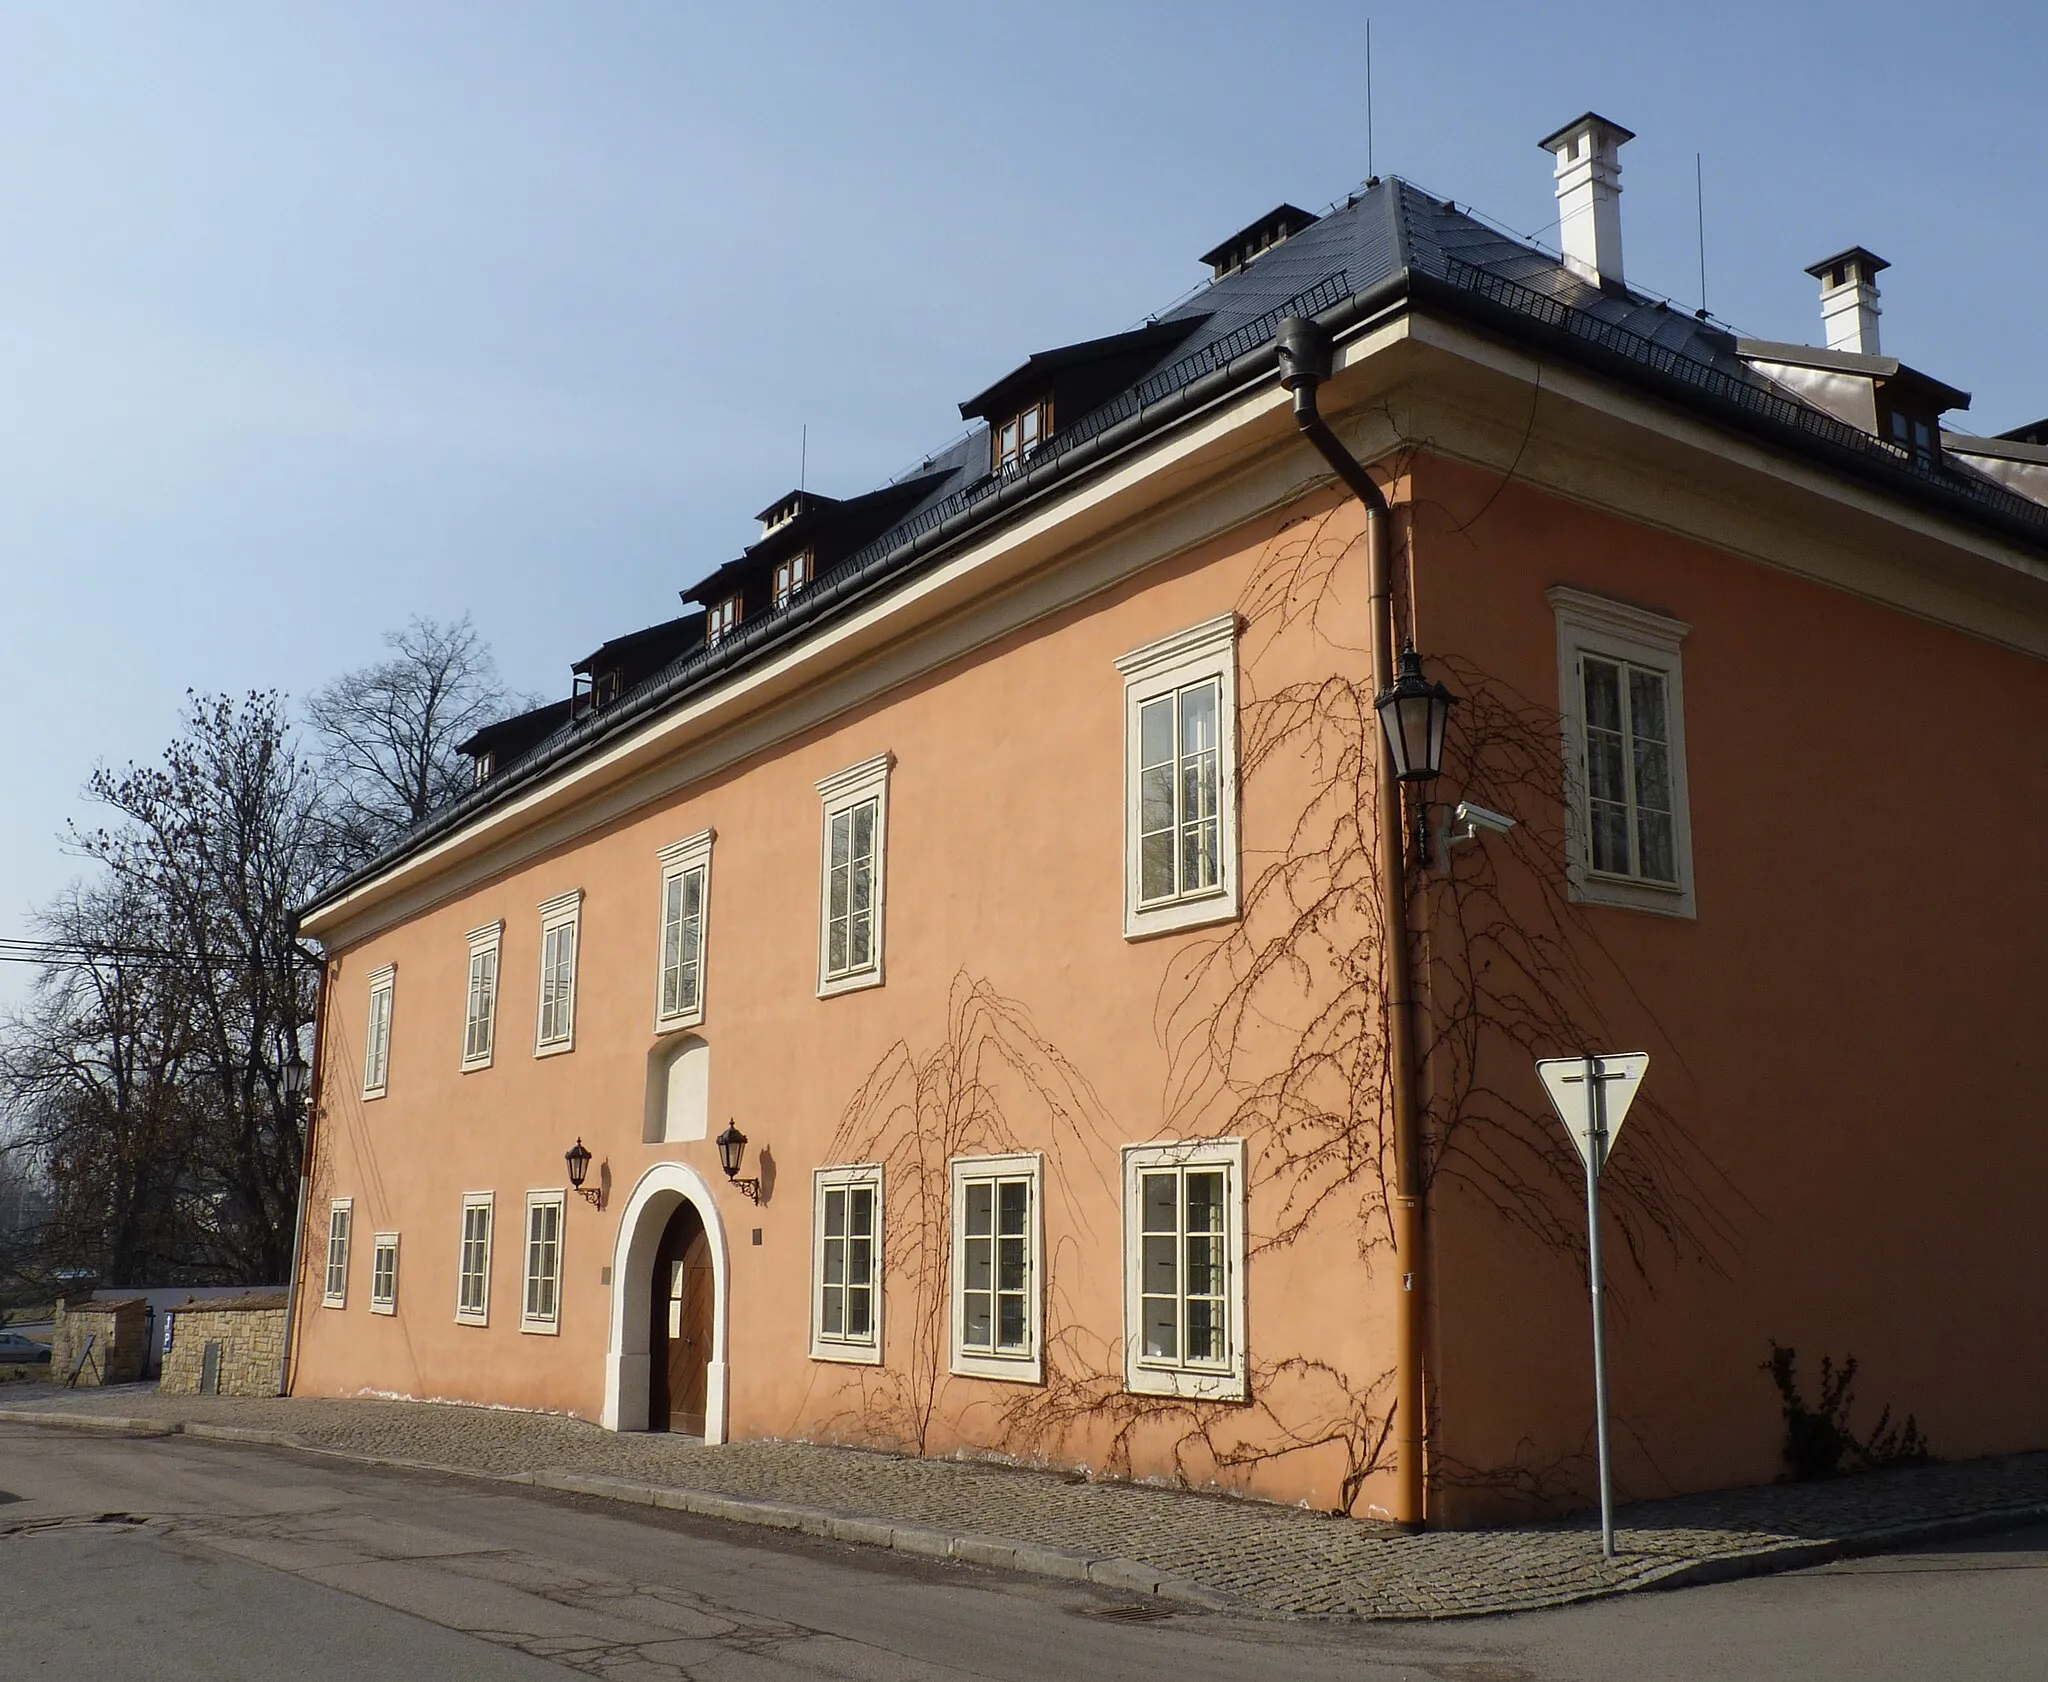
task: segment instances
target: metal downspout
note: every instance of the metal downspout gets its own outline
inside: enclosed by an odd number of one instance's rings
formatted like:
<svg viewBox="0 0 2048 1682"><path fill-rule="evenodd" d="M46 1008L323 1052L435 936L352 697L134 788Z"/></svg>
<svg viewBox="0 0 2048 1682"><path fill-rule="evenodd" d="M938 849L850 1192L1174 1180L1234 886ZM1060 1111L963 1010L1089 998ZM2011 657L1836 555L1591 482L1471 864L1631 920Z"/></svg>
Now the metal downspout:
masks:
<svg viewBox="0 0 2048 1682"><path fill-rule="evenodd" d="M289 1395L300 1302L300 1286L316 1122L323 1082L325 1025L329 998L328 965L324 957L320 965L314 1017L315 1036L309 1089L306 1096L305 1129L302 1144L297 1216L294 1232L287 1315L279 1368L278 1395Z"/></svg>
<svg viewBox="0 0 2048 1682"><path fill-rule="evenodd" d="M1376 826L1380 853L1389 1072L1393 1113L1396 1179L1392 1226L1403 1274L1397 1309L1396 1393L1393 1437L1397 1460L1396 1522L1419 1527L1425 1520L1425 1393L1423 1379L1423 1305L1426 1299L1420 1118L1416 1101L1414 1014L1405 887L1405 832L1400 784L1394 778L1390 750L1381 731L1372 731L1379 744ZM1333 433L1317 409L1317 387L1333 370L1331 337L1313 321L1291 316L1280 324L1276 342L1282 385L1293 393L1295 424L1367 510L1370 579L1369 608L1374 694L1393 687L1395 670L1389 504L1375 480Z"/></svg>

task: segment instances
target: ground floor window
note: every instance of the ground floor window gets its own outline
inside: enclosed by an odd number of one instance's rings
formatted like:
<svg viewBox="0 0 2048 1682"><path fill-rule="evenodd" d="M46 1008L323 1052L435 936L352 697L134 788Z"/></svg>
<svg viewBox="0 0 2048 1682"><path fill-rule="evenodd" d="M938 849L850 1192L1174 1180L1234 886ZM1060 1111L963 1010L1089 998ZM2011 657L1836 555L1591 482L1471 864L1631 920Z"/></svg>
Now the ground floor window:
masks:
<svg viewBox="0 0 2048 1682"><path fill-rule="evenodd" d="M375 1234L373 1241L373 1264L370 1303L371 1312L388 1315L395 1313L397 1288L399 1234L386 1232Z"/></svg>
<svg viewBox="0 0 2048 1682"><path fill-rule="evenodd" d="M458 1284L457 1320L464 1323L482 1325L488 1323L490 1270L494 1197L490 1192L465 1195L463 1202Z"/></svg>
<svg viewBox="0 0 2048 1682"><path fill-rule="evenodd" d="M1236 1399L1245 1395L1243 1194L1244 1150L1241 1140L1127 1147L1124 1154L1127 1386L1134 1392Z"/></svg>
<svg viewBox="0 0 2048 1682"><path fill-rule="evenodd" d="M352 1199L335 1199L330 1206L330 1222L327 1245L323 1301L325 1306L338 1308L345 1307L352 1215Z"/></svg>
<svg viewBox="0 0 2048 1682"><path fill-rule="evenodd" d="M1037 1382L1042 1376L1040 1281L1042 1158L1033 1153L1011 1156L955 1159L952 1165L952 1369L955 1373Z"/></svg>
<svg viewBox="0 0 2048 1682"><path fill-rule="evenodd" d="M550 1333L558 1331L562 1228L565 1194L559 1191L528 1194L527 1209L526 1258L521 1330Z"/></svg>
<svg viewBox="0 0 2048 1682"><path fill-rule="evenodd" d="M878 1165L820 1168L814 1177L814 1277L811 1354L812 1358L877 1363L881 1358L882 1170Z"/></svg>

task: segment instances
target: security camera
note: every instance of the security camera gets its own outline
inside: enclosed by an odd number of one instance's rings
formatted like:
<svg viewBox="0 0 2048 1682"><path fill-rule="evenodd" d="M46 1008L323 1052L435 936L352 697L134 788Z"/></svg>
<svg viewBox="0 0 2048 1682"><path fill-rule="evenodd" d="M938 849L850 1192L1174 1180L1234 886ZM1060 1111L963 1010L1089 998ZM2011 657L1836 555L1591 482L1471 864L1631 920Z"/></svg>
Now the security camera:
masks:
<svg viewBox="0 0 2048 1682"><path fill-rule="evenodd" d="M1497 834L1505 834L1516 826L1516 819L1468 802L1461 802L1455 807L1454 822L1466 826L1469 839L1479 831Z"/></svg>

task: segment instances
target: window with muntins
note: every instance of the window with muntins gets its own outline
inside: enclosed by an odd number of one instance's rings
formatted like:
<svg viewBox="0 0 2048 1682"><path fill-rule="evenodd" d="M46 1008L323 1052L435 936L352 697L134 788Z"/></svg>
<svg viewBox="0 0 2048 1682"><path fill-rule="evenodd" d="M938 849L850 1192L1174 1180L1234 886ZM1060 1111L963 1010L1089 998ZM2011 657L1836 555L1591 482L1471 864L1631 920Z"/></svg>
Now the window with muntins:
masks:
<svg viewBox="0 0 2048 1682"><path fill-rule="evenodd" d="M712 831L706 830L662 851L660 950L656 1027L661 1032L695 1025L704 1019L704 968Z"/></svg>
<svg viewBox="0 0 2048 1682"><path fill-rule="evenodd" d="M488 1322L490 1272L494 1199L491 1193L465 1195L462 1208L461 1248L459 1257L457 1319L464 1323L482 1325Z"/></svg>
<svg viewBox="0 0 2048 1682"><path fill-rule="evenodd" d="M997 1158L956 1159L953 1165L953 1371L969 1375L1035 1381L1042 1377L1039 1292L1041 1159L1036 1154Z"/></svg>
<svg viewBox="0 0 2048 1682"><path fill-rule="evenodd" d="M541 905L541 965L536 1055L544 1055L567 1051L573 1048L576 973L581 891L577 890Z"/></svg>
<svg viewBox="0 0 2048 1682"><path fill-rule="evenodd" d="M1567 877L1573 899L1689 917L1694 914L1691 845L1686 781L1680 645L1689 628L1680 621L1587 593L1560 587L1547 593L1557 616L1561 704L1566 749Z"/></svg>
<svg viewBox="0 0 2048 1682"><path fill-rule="evenodd" d="M819 992L821 996L882 983L883 953L887 788L893 757L885 753L818 783L823 809Z"/></svg>
<svg viewBox="0 0 2048 1682"><path fill-rule="evenodd" d="M340 1308L345 1306L352 1219L352 1199L337 1199L330 1204L330 1222L327 1247L323 1298L324 1306Z"/></svg>
<svg viewBox="0 0 2048 1682"><path fill-rule="evenodd" d="M712 605L707 614L707 642L714 645L736 629L741 619L743 603L742 595L736 592Z"/></svg>
<svg viewBox="0 0 2048 1682"><path fill-rule="evenodd" d="M366 1025L363 1094L365 1098L383 1097L387 1091L395 977L395 966L387 966L370 976L369 1006Z"/></svg>
<svg viewBox="0 0 2048 1682"><path fill-rule="evenodd" d="M562 1228L565 1193L554 1191L528 1196L525 1271L521 1327L522 1331L557 1332L559 1324Z"/></svg>
<svg viewBox="0 0 2048 1682"><path fill-rule="evenodd" d="M772 602L778 608L782 607L812 580L813 557L810 551L804 550L783 559L774 568L772 582Z"/></svg>
<svg viewBox="0 0 2048 1682"><path fill-rule="evenodd" d="M1051 431L1051 403L1036 403L992 430L993 471L999 473L1023 463Z"/></svg>
<svg viewBox="0 0 2048 1682"><path fill-rule="evenodd" d="M503 923L497 922L468 934L469 959L462 1069L467 1071L489 1067L493 1061L495 1016Z"/></svg>
<svg viewBox="0 0 2048 1682"><path fill-rule="evenodd" d="M397 1289L399 1234L395 1233L376 1233L373 1239L373 1264L370 1301L370 1312L387 1315L395 1313Z"/></svg>
<svg viewBox="0 0 2048 1682"><path fill-rule="evenodd" d="M1239 621L1230 613L1125 655L1117 664L1125 679L1126 735L1126 937L1133 938L1228 920L1238 914L1235 647Z"/></svg>
<svg viewBox="0 0 2048 1682"><path fill-rule="evenodd" d="M814 1290L812 1358L877 1363L881 1359L882 1170L875 1165L818 1169L814 1180Z"/></svg>
<svg viewBox="0 0 2048 1682"><path fill-rule="evenodd" d="M1127 1387L1138 1392L1234 1399L1244 1395L1242 1188L1244 1154L1241 1140L1223 1140L1125 1149L1125 1203Z"/></svg>

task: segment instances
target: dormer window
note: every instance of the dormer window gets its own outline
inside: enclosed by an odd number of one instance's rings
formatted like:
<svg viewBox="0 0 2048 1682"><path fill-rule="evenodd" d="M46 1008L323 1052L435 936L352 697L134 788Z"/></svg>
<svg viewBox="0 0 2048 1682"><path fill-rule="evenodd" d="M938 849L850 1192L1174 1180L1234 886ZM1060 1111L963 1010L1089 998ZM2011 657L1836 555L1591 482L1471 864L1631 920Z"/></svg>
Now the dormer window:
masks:
<svg viewBox="0 0 2048 1682"><path fill-rule="evenodd" d="M495 756L492 752L484 751L475 755L473 763L474 784L481 787L490 777L495 770Z"/></svg>
<svg viewBox="0 0 2048 1682"><path fill-rule="evenodd" d="M1918 465L1932 468L1937 461L1937 432L1933 421L1926 417L1910 414L1904 409L1895 407L1890 410L1887 420L1887 437L1890 442L1910 455Z"/></svg>
<svg viewBox="0 0 2048 1682"><path fill-rule="evenodd" d="M711 607L707 615L707 643L713 646L737 628L742 616L742 595L735 591Z"/></svg>
<svg viewBox="0 0 2048 1682"><path fill-rule="evenodd" d="M992 430L993 471L1000 474L1022 463L1051 432L1052 408L1050 401L1040 401Z"/></svg>
<svg viewBox="0 0 2048 1682"><path fill-rule="evenodd" d="M772 584L772 602L777 609L783 607L812 580L813 558L811 550L802 550L777 563L774 569Z"/></svg>

